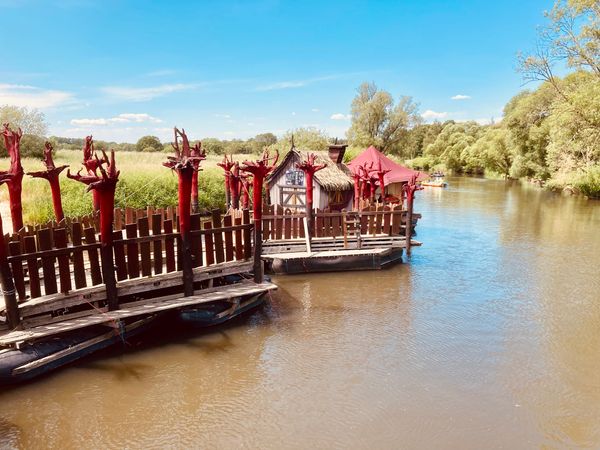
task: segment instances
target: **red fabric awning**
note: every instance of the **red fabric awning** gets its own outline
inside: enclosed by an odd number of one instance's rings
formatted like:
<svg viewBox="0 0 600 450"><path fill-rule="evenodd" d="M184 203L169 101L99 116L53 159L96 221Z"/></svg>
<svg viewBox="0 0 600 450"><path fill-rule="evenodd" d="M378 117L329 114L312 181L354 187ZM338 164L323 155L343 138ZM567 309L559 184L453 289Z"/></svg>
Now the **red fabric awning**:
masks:
<svg viewBox="0 0 600 450"><path fill-rule="evenodd" d="M384 183L386 186L392 183L404 182L408 182L413 175L418 174L418 180L423 180L427 178L427 175L422 172L415 171L396 163L387 157L373 146L370 146L350 162L347 164L353 173L357 173L359 167L366 163L368 164L373 163L373 170L391 170L384 175Z"/></svg>

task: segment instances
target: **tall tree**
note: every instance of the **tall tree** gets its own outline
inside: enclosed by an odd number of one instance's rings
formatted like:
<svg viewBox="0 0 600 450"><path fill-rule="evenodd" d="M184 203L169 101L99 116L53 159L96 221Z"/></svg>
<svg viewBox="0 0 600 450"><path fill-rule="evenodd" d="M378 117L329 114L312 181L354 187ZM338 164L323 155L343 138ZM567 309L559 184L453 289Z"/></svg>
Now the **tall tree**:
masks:
<svg viewBox="0 0 600 450"><path fill-rule="evenodd" d="M364 83L357 89L357 94L353 100L351 108L352 116L352 124L346 135L351 145L364 147L370 145L374 145L384 152L391 152L405 137L406 131L421 122L421 118L418 112L418 105L414 103L411 97L405 96L401 97L396 104L391 94L383 90L379 90L374 83Z"/></svg>

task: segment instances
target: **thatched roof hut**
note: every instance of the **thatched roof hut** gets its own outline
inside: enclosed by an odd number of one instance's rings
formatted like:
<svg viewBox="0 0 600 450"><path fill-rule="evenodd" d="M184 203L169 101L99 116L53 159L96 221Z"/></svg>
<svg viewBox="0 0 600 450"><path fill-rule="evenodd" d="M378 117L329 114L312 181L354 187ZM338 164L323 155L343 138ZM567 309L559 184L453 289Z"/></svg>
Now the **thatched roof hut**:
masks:
<svg viewBox="0 0 600 450"><path fill-rule="evenodd" d="M271 204L280 205L286 208L303 210L305 205L305 193L306 189L304 175L302 171L296 168L296 164L306 159L307 153L314 153L316 157L316 164L323 164L327 166L314 174L314 207L321 208L340 209L348 207L351 200L354 187L351 170L342 162L345 146L341 145L331 145L329 152L322 152L306 151L292 148L270 175L267 181L270 196Z"/></svg>

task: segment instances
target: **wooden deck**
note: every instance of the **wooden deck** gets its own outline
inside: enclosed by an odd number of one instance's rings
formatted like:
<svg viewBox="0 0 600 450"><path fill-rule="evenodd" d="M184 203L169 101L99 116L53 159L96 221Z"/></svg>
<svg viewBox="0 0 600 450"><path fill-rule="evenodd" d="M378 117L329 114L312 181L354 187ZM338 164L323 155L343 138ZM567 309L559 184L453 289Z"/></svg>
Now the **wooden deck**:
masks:
<svg viewBox="0 0 600 450"><path fill-rule="evenodd" d="M216 288L203 290L196 295L185 297L181 295L150 299L125 305L121 309L114 311L98 312L87 316L34 327L24 330L16 330L0 336L0 345L9 345L41 338L98 324L109 324L126 318L157 313L178 308L221 300L232 301L239 297L261 293L276 289L274 284L266 282L259 284L251 282L244 282L225 286L220 286Z"/></svg>

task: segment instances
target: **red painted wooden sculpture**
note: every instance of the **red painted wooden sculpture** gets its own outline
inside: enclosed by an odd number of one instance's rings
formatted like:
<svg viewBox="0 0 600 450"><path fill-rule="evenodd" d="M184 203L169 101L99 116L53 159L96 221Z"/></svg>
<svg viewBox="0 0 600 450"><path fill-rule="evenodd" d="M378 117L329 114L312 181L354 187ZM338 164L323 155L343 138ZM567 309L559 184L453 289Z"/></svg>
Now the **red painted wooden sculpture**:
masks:
<svg viewBox="0 0 600 450"><path fill-rule="evenodd" d="M405 228L406 248L407 256L411 254L412 223L413 205L415 192L424 188L417 184L417 179L419 175L419 171L416 174L412 176L408 182L403 187L403 191L406 195L407 212Z"/></svg>
<svg viewBox="0 0 600 450"><path fill-rule="evenodd" d="M199 158L193 161L195 171L194 169L192 180L192 189L191 208L193 213L199 213L198 184L198 180L200 169L199 165L201 160L206 159L206 155L204 150L202 148L201 142L197 142L191 149L192 156Z"/></svg>
<svg viewBox="0 0 600 450"><path fill-rule="evenodd" d="M115 192L116 186L120 172L116 168L115 155L113 149L109 159L103 150L101 159L94 155L96 160L95 169L93 172L88 169L88 175L81 175L79 171L75 176L68 173L68 177L87 185L87 191L91 191L96 193L100 211L100 231L103 280L106 286L107 298L109 310L114 310L118 308L118 303L115 278L112 247L113 239L113 224L114 214ZM99 171L100 175L95 174Z"/></svg>
<svg viewBox="0 0 600 450"><path fill-rule="evenodd" d="M231 176L231 170L234 164L233 160L228 158L225 154L221 163L216 163L219 167L223 168L225 177L225 187L226 205L226 209L230 209L231 205L230 180Z"/></svg>
<svg viewBox="0 0 600 450"><path fill-rule="evenodd" d="M239 209L240 192L241 188L241 182L240 167L238 162L234 162L233 166L231 167L230 174L230 181L229 179L230 187L231 207L234 209Z"/></svg>
<svg viewBox="0 0 600 450"><path fill-rule="evenodd" d="M178 207L179 229L181 237L182 250L182 261L184 292L185 297L193 295L193 275L191 255L190 230L191 215L190 213L193 173L199 169L199 163L205 157L195 155L191 147L185 131L174 128L175 142L171 144L176 155L167 157L169 160L162 165L176 171L178 176ZM180 146L180 137L181 139L181 149Z"/></svg>
<svg viewBox="0 0 600 450"><path fill-rule="evenodd" d="M16 293L14 283L7 259L7 244L4 238L4 234L2 224L2 219L0 216L0 283L7 314L8 325L12 329L18 326L19 322L19 317ZM4 172L0 174L0 185L9 182L13 176L12 174Z"/></svg>
<svg viewBox="0 0 600 450"><path fill-rule="evenodd" d="M21 164L20 147L20 141L23 134L19 127L16 132L12 130L6 122L2 131L5 145L10 157L10 169L6 172L0 172L0 174L10 174L10 177L6 179L9 193L9 198L13 231L16 232L23 228L22 202L21 198L22 188L22 182L24 171Z"/></svg>
<svg viewBox="0 0 600 450"><path fill-rule="evenodd" d="M278 160L279 154L276 150L275 156L270 157L269 152L265 150L261 159L254 161L244 161L241 171L247 172L253 175L253 207L254 229L254 281L260 284L263 280L263 270L261 258L262 248L262 189L265 177L272 171Z"/></svg>
<svg viewBox="0 0 600 450"><path fill-rule="evenodd" d="M88 175L80 175L81 170L75 175L71 175L69 170L67 170L67 177L79 181L90 179L94 177L98 177L98 169L100 165L108 163L103 154L103 158L99 158L94 150L93 137L90 135L85 138L83 150L83 158L82 163ZM100 211L100 201L98 192L96 190L92 190L92 199L94 211Z"/></svg>
<svg viewBox="0 0 600 450"><path fill-rule="evenodd" d="M382 202L385 203L385 199L386 195L385 190L384 176L392 170L390 169L382 169L381 165L381 161L379 161L379 163L378 168L376 172L378 179L381 195Z"/></svg>
<svg viewBox="0 0 600 450"><path fill-rule="evenodd" d="M249 207L250 189L251 191L250 182L251 176L248 174L241 174L240 179L242 195L242 209L248 209Z"/></svg>
<svg viewBox="0 0 600 450"><path fill-rule="evenodd" d="M45 171L28 172L27 174L35 178L42 178L47 180L50 185L53 205L56 221L59 222L64 219L64 215L62 205L59 178L60 173L69 165L64 165L56 167L53 160L52 153L53 148L50 142L45 142L44 159L44 163L46 167Z"/></svg>
<svg viewBox="0 0 600 450"><path fill-rule="evenodd" d="M313 181L315 172L316 172L326 167L326 164L316 164L316 155L312 153L307 153L307 157L306 160L296 164L296 167L304 172L306 180L306 213L308 229L311 235L313 232Z"/></svg>
<svg viewBox="0 0 600 450"><path fill-rule="evenodd" d="M353 173L354 187L354 211L358 211L360 207L360 196L362 185L361 187L362 180L361 175L358 173Z"/></svg>

